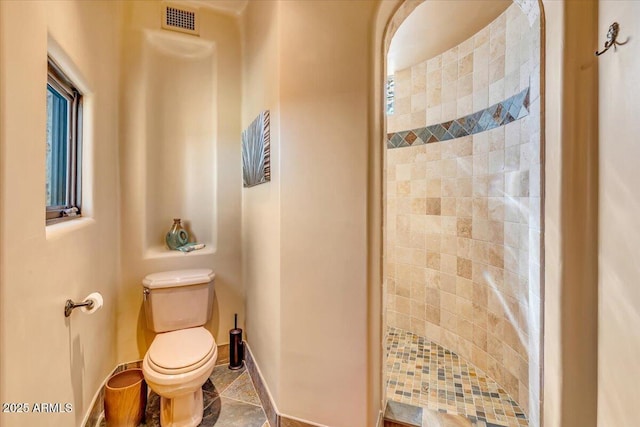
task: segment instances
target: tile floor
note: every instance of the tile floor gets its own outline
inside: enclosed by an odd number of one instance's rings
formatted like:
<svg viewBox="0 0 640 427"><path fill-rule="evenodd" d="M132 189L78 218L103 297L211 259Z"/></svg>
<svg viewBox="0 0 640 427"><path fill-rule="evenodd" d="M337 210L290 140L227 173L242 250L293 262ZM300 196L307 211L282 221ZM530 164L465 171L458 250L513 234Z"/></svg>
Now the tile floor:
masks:
<svg viewBox="0 0 640 427"><path fill-rule="evenodd" d="M227 364L216 366L212 374L203 387L204 411L203 421L199 426L206 427L270 427L260 401L248 372L244 367L239 370L229 370ZM160 397L151 390L148 399L144 423L140 427L160 427ZM106 421L102 420L101 426L106 426Z"/></svg>
<svg viewBox="0 0 640 427"><path fill-rule="evenodd" d="M528 426L528 420L516 402L493 380L483 372L461 358L456 354L424 338L400 329L388 328L386 372L387 378L387 396L389 400L424 408L423 426L436 425L433 421L429 422L426 418L450 418L452 426L463 425L485 427L513 427Z"/></svg>

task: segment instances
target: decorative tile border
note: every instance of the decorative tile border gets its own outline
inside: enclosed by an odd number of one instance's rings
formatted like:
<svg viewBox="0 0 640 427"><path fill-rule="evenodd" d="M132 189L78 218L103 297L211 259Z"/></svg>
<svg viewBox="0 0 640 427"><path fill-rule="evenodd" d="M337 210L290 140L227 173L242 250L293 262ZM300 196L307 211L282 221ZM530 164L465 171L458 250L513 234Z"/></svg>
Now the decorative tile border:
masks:
<svg viewBox="0 0 640 427"><path fill-rule="evenodd" d="M451 121L410 130L387 134L387 149L413 146L454 139L486 131L507 124L529 115L529 87L519 93L501 102L479 111Z"/></svg>

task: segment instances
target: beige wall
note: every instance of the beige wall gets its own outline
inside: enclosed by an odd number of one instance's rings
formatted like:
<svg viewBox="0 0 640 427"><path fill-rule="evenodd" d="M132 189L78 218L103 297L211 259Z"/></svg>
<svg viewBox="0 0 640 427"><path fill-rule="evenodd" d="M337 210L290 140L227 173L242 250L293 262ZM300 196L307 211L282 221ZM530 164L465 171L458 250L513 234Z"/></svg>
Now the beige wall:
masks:
<svg viewBox="0 0 640 427"><path fill-rule="evenodd" d="M598 59L599 77L599 169L600 173L599 186L599 263L598 422L599 426L624 426L637 424L637 404L640 398L640 366L637 359L640 354L640 240L640 195L639 191L640 176L637 161L640 157L640 146L638 142L640 105L640 47L633 40L639 40L640 4L634 1L599 1L598 32L600 49L610 24L617 21L620 25L620 40L632 39L630 43L620 47L617 52L610 51Z"/></svg>
<svg viewBox="0 0 640 427"><path fill-rule="evenodd" d="M367 419L367 351L367 154L369 133L367 117L370 65L366 51L375 3L370 1L351 2L329 1L325 2L283 2L281 28L281 190L282 228L281 245L282 267L281 286L282 342L281 409L284 413L332 426L369 426L374 422Z"/></svg>
<svg viewBox="0 0 640 427"><path fill-rule="evenodd" d="M209 328L218 344L228 343L228 330L233 327L233 313L238 313L241 327L244 323L244 305L242 284L240 219L241 211L240 109L241 79L240 33L238 19L232 16L219 14L205 8L200 9L200 37L167 32L183 40L195 39L194 43L210 42L213 46L212 60L200 59L194 66L209 71L202 74L201 86L211 88L213 93L203 95L214 102L213 110L197 108L198 103L183 99L181 116L172 114L173 123L162 112L170 112L170 107L164 110L153 104L155 94L148 91L171 86L172 66L181 71L179 59L162 61L154 57L144 31L160 29L161 3L154 1L125 2L124 42L122 76L120 141L121 251L122 275L118 290L117 345L119 362L142 358L154 336L146 328L142 299L141 279L151 272L188 268L212 268L216 274L214 309ZM171 225L171 215L184 215L199 240L207 244L207 248L186 255L163 248L163 236ZM175 157L175 168L167 158L163 171L154 162L161 158L160 150ZM158 129L164 129L177 137L173 140L164 140ZM190 157L200 160L184 168L179 164ZM182 197L176 191L175 184L184 181ZM174 204L169 208L158 209L157 202ZM195 194L203 194L200 200L188 202ZM167 66L165 70L158 70L157 66ZM184 87L189 82L176 82Z"/></svg>
<svg viewBox="0 0 640 427"><path fill-rule="evenodd" d="M280 103L279 99L280 75L279 3L270 1L249 2L242 18L243 42L243 89L242 128L246 129L261 110L270 110L270 147L271 179L269 183L242 190L242 235L243 277L246 295L246 325L247 339L270 392L275 402L280 402L281 330L280 273L281 269L280 246L280 185L281 181L280 160Z"/></svg>
<svg viewBox="0 0 640 427"><path fill-rule="evenodd" d="M559 6L553 2L545 3L547 20L546 65L546 131L545 270L545 311L544 418L545 426L596 426L597 358L597 239L597 154L597 58L592 55L598 36L594 30L597 19L597 4L593 1L568 1ZM552 41L562 39L562 49Z"/></svg>
<svg viewBox="0 0 640 427"><path fill-rule="evenodd" d="M378 405L369 399L368 323L367 252L367 178L368 144L367 99L369 91L366 76L371 72L366 48L369 44L369 23L373 16L374 2L251 2L245 12L246 32L245 96L244 127L262 109L270 109L276 118L274 130L276 168L271 183L244 190L243 202L245 266L244 274L247 279L247 306L248 338L280 411L289 416L332 426L366 426L375 423ZM279 325L277 333L266 329ZM268 22L256 22L258 16ZM248 56L255 51L259 58ZM276 62L270 56L278 54Z"/></svg>
<svg viewBox="0 0 640 427"><path fill-rule="evenodd" d="M388 298L387 323L442 344L473 363L503 386L528 414L530 405L537 411L539 396L540 286L540 162L539 19L531 25L518 5L513 4L487 27L468 40L436 57L395 73L397 98L396 113L388 117L388 132L399 131L426 125L431 125L479 111L530 88L530 113L520 120L483 132L452 140L387 150L386 273Z"/></svg>
<svg viewBox="0 0 640 427"><path fill-rule="evenodd" d="M562 199L561 203L562 265L560 299L562 303L561 327L563 372L561 425L596 426L598 347L597 341L598 243L597 238L598 216L598 168L597 164L598 138L597 118L598 86L598 59L587 49L580 46L596 46L598 36L593 29L597 27L597 5L590 1L585 3L569 2L565 3L565 34L575 34L577 37L568 37L565 43L563 71L564 89L563 93L562 142L561 152L563 176L561 183ZM576 353L584 356L576 359Z"/></svg>
<svg viewBox="0 0 640 427"><path fill-rule="evenodd" d="M98 387L116 363L116 311L119 267L118 252L118 111L117 107L119 51L120 6L117 2L3 1L0 5L0 131L1 204L0 223L1 239L0 336L0 402L57 402L74 404L71 414L0 414L0 424L8 426L29 425L65 426L80 425ZM83 199L85 218L45 228L45 163L47 52L48 48L84 91L85 99L83 139ZM66 298L81 300L92 291L102 292L105 306L91 317L76 310L67 320L62 313Z"/></svg>

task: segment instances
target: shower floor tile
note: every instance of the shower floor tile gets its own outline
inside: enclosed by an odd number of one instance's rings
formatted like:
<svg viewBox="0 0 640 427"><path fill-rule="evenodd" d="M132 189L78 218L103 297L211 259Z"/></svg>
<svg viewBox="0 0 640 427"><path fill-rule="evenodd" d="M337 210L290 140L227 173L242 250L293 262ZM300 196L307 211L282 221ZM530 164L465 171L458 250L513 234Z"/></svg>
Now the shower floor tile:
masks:
<svg viewBox="0 0 640 427"><path fill-rule="evenodd" d="M454 353L413 333L395 328L388 328L387 332L386 389L389 400L426 408L444 414L461 415L467 418L472 426L479 426L511 427L528 426L528 420L519 405L493 380L483 372Z"/></svg>

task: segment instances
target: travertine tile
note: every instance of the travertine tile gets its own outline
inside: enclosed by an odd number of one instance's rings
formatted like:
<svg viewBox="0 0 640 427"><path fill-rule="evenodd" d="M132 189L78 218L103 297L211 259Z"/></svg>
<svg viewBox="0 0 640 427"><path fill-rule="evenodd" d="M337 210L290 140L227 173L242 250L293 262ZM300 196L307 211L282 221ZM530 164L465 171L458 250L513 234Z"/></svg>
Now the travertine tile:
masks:
<svg viewBox="0 0 640 427"><path fill-rule="evenodd" d="M475 197L472 199L473 207L473 218L482 219L489 219L488 214L488 198L484 197Z"/></svg>
<svg viewBox="0 0 640 427"><path fill-rule="evenodd" d="M473 93L473 74L468 74L464 76L457 79L457 99L460 99Z"/></svg>
<svg viewBox="0 0 640 427"><path fill-rule="evenodd" d="M427 61L427 72L435 71L436 70L441 69L442 63L442 57L443 56L439 55Z"/></svg>
<svg viewBox="0 0 640 427"><path fill-rule="evenodd" d="M494 34L492 30L490 42L490 53L489 51L490 60L494 60L501 56L505 55L506 43L506 35L504 31L498 31Z"/></svg>
<svg viewBox="0 0 640 427"><path fill-rule="evenodd" d="M491 244L489 247L489 252L488 256L489 264L500 268L504 268L504 246L496 244Z"/></svg>
<svg viewBox="0 0 640 427"><path fill-rule="evenodd" d="M457 62L458 58L458 46L456 46L446 51L442 54L442 62L443 66L447 66L446 65L451 63L452 62Z"/></svg>
<svg viewBox="0 0 640 427"><path fill-rule="evenodd" d="M505 56L501 55L489 63L489 82L490 84L502 79L504 79L505 75Z"/></svg>
<svg viewBox="0 0 640 427"><path fill-rule="evenodd" d="M441 237L441 254L445 254L457 256L458 254L457 239L459 238L454 234L443 234ZM454 223L454 218L452 217L447 218L451 221L449 223L452 227Z"/></svg>
<svg viewBox="0 0 640 427"><path fill-rule="evenodd" d="M426 214L429 215L441 215L442 205L441 198L427 198L425 204Z"/></svg>
<svg viewBox="0 0 640 427"><path fill-rule="evenodd" d="M442 183L441 179L437 178L439 179L427 179L426 186L426 196L429 197L441 197L442 193L441 191Z"/></svg>
<svg viewBox="0 0 640 427"><path fill-rule="evenodd" d="M441 272L440 277L440 290L442 291L441 298L441 302L444 301L445 303L445 308L455 313L455 303L456 281L456 274L454 268L454 272L450 274L449 273Z"/></svg>
<svg viewBox="0 0 640 427"><path fill-rule="evenodd" d="M454 255L446 254L442 253L440 257L441 271L448 274L455 275L457 272L457 257Z"/></svg>
<svg viewBox="0 0 640 427"><path fill-rule="evenodd" d="M461 217L472 217L472 198L468 197L460 197L456 199L456 216Z"/></svg>
<svg viewBox="0 0 640 427"><path fill-rule="evenodd" d="M427 251L426 258L427 267L432 269L439 270L440 268L440 253L438 252L431 251Z"/></svg>
<svg viewBox="0 0 640 427"><path fill-rule="evenodd" d="M457 199L453 197L448 197L444 198L441 198L441 215L451 216L455 216L457 211Z"/></svg>
<svg viewBox="0 0 640 427"><path fill-rule="evenodd" d="M472 252L471 248L472 244L472 240L469 238L461 237L457 237L456 242L456 255L463 258L472 259Z"/></svg>
<svg viewBox="0 0 640 427"><path fill-rule="evenodd" d="M469 115L474 112L473 107L473 94L469 94L458 99L456 104L457 110L457 115L456 113L457 118L463 117Z"/></svg>
<svg viewBox="0 0 640 427"><path fill-rule="evenodd" d="M412 198L411 201L411 212L412 214L423 215L428 212L427 211L427 199L425 198Z"/></svg>
<svg viewBox="0 0 640 427"><path fill-rule="evenodd" d="M415 93L411 96L410 107L412 113L420 112L424 112L426 108L426 93L424 87L419 93ZM422 115L423 119L424 121L424 115Z"/></svg>
<svg viewBox="0 0 640 427"><path fill-rule="evenodd" d="M472 50L463 57L459 59L458 64L458 76L463 77L473 72L474 58L474 54Z"/></svg>
<svg viewBox="0 0 640 427"><path fill-rule="evenodd" d="M476 49L489 41L490 33L490 29L489 27L485 27L474 35L473 39L474 41L474 48Z"/></svg>
<svg viewBox="0 0 640 427"><path fill-rule="evenodd" d="M457 257L457 275L464 278L469 279L473 278L472 277L472 262L470 259L460 258L462 257Z"/></svg>

